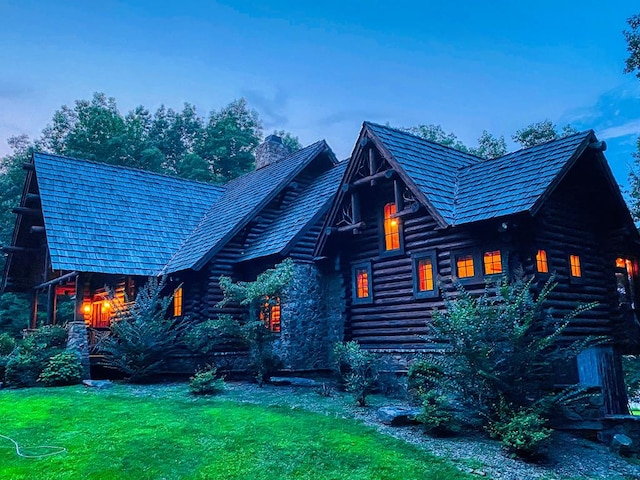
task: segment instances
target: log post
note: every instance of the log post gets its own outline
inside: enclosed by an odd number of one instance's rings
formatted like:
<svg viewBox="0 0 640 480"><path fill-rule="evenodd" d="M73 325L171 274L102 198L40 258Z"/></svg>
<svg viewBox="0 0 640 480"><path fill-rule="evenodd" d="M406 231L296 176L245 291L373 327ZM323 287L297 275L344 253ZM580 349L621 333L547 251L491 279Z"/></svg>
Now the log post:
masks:
<svg viewBox="0 0 640 480"><path fill-rule="evenodd" d="M47 293L47 325L56 325L56 316L57 302L56 289L54 285L49 285Z"/></svg>
<svg viewBox="0 0 640 480"><path fill-rule="evenodd" d="M376 166L375 151L373 147L369 149L368 154L368 158L370 174L372 177L375 173L377 168Z"/></svg>
<svg viewBox="0 0 640 480"><path fill-rule="evenodd" d="M353 223L357 223L360 222L361 218L359 196L356 192L352 192L351 195L352 211L352 215Z"/></svg>
<svg viewBox="0 0 640 480"><path fill-rule="evenodd" d="M396 212L399 212L403 210L403 201L402 188L399 180L394 180L394 198L396 210Z"/></svg>
<svg viewBox="0 0 640 480"><path fill-rule="evenodd" d="M31 312L29 328L33 329L37 328L37 324L38 302L38 292L34 289L32 293L31 304Z"/></svg>

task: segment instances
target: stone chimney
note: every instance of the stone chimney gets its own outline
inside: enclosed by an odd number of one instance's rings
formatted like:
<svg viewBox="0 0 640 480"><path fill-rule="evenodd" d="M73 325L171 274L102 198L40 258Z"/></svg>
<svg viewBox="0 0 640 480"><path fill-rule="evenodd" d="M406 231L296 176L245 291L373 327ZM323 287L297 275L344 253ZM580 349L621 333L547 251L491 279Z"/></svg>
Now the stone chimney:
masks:
<svg viewBox="0 0 640 480"><path fill-rule="evenodd" d="M282 143L282 139L276 135L268 135L265 139L256 149L255 153L256 163L256 170L277 162L290 154L289 148Z"/></svg>

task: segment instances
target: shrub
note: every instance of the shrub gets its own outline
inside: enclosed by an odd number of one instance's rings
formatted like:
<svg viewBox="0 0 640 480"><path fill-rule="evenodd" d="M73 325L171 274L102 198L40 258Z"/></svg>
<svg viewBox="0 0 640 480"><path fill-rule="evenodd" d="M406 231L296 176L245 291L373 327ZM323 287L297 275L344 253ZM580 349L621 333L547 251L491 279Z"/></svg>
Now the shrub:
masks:
<svg viewBox="0 0 640 480"><path fill-rule="evenodd" d="M337 343L334 347L333 352L335 359L335 367L346 390L352 394L357 404L361 406L366 406L366 396L371 393L375 386L378 376L378 369L379 361L378 357L374 354L361 349L360 345L354 341L343 343Z"/></svg>
<svg viewBox="0 0 640 480"><path fill-rule="evenodd" d="M422 401L422 411L416 418L423 426L424 430L431 435L442 436L458 432L460 427L455 415L455 411L448 397L431 390L421 395Z"/></svg>
<svg viewBox="0 0 640 480"><path fill-rule="evenodd" d="M190 377L189 386L190 392L195 395L210 395L222 392L225 388L225 383L223 378L217 376L217 368L213 365L207 365L206 367L196 372L194 376Z"/></svg>
<svg viewBox="0 0 640 480"><path fill-rule="evenodd" d="M560 341L560 337L571 319L594 306L593 304L582 306L560 320L554 319L544 308L544 304L555 285L550 279L535 298L531 292L531 280L511 283L504 279L499 283L487 286L485 293L477 297L472 296L461 287L457 299L446 301L446 311L434 313L433 327L437 334L448 346L444 383L450 396L462 403L482 426L499 417L497 407L503 401L517 411L521 409L538 409L542 417L558 403L573 400L580 390L563 391L559 394L551 394L555 372L559 365L566 364L586 347L596 343L596 338L576 342Z"/></svg>
<svg viewBox="0 0 640 480"><path fill-rule="evenodd" d="M220 284L224 297L218 306L223 307L232 301L249 308L243 324L226 315L220 315L220 337L237 338L247 346L249 357L248 368L256 379L259 386L263 385L265 381L280 365L280 360L273 350L273 344L276 337L265 325L259 316L266 298L280 297L285 287L289 284L293 277L293 262L290 258L272 268L267 270L259 275L254 282L232 282L230 278L225 276L220 276Z"/></svg>
<svg viewBox="0 0 640 480"><path fill-rule="evenodd" d="M38 378L45 368L50 358L61 352L66 343L67 335L65 328L57 326L43 326L30 333L27 337L23 339L7 358L4 377L7 385L17 387L28 387L37 385Z"/></svg>
<svg viewBox="0 0 640 480"><path fill-rule="evenodd" d="M541 417L539 413L533 410L523 408L515 410L511 407L505 407L504 402L500 408L500 414L498 419L490 423L487 427L489 434L493 437L499 439L504 447L509 451L519 456L528 457L534 457L540 455L549 442L551 436L552 430L546 427L547 420Z"/></svg>
<svg viewBox="0 0 640 480"><path fill-rule="evenodd" d="M16 346L16 341L12 336L7 333L2 333L0 336L0 356L7 356L13 351Z"/></svg>
<svg viewBox="0 0 640 480"><path fill-rule="evenodd" d="M120 371L132 382L144 381L153 375L161 372L172 354L181 351L184 344L184 334L187 324L173 318L167 318L166 312L172 300L172 296L163 296L164 280L151 277L139 291L134 302L128 305L123 305L113 302L116 310L115 319L111 325L111 335L103 341L100 351L104 356L102 365Z"/></svg>
<svg viewBox="0 0 640 480"><path fill-rule="evenodd" d="M185 340L189 349L195 353L202 355L206 355L217 350L219 347L227 345L233 346L242 341L242 326L230 315L225 314L219 316L218 320L207 320L193 327L187 332Z"/></svg>
<svg viewBox="0 0 640 480"><path fill-rule="evenodd" d="M64 348L66 345L67 337L67 333L66 329L60 326L50 325L46 325L38 328L27 335L24 339L21 346L23 348L45 349L52 348Z"/></svg>
<svg viewBox="0 0 640 480"><path fill-rule="evenodd" d="M82 380L83 370L80 360L77 354L73 352L66 351L55 355L50 358L41 374L38 376L38 381L43 383L47 386L57 386L77 384Z"/></svg>
<svg viewBox="0 0 640 480"><path fill-rule="evenodd" d="M407 386L410 391L419 397L424 393L435 389L441 385L445 375L445 369L443 365L434 358L421 357L414 361L409 368L407 375Z"/></svg>

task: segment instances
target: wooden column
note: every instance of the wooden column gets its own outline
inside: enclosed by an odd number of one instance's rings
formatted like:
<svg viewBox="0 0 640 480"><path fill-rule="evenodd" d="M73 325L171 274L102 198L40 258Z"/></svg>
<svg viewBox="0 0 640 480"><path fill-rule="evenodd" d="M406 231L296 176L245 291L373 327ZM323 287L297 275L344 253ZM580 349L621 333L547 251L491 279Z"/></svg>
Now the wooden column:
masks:
<svg viewBox="0 0 640 480"><path fill-rule="evenodd" d="M396 210L396 212L399 212L403 210L403 196L402 187L399 180L394 180L394 198Z"/></svg>
<svg viewBox="0 0 640 480"><path fill-rule="evenodd" d="M75 281L75 300L74 321L78 322L80 321L84 322L83 302L84 300L84 285L83 280L81 274L77 274Z"/></svg>
<svg viewBox="0 0 640 480"><path fill-rule="evenodd" d="M377 168L376 165L375 152L374 148L370 148L368 152L368 158L370 174L372 177L375 173Z"/></svg>
<svg viewBox="0 0 640 480"><path fill-rule="evenodd" d="M29 327L31 329L35 329L37 326L38 301L38 294L36 290L33 290L32 294L31 303L31 315Z"/></svg>
<svg viewBox="0 0 640 480"><path fill-rule="evenodd" d="M49 285L47 293L47 325L55 325L56 323L57 298L56 293L56 287L53 285Z"/></svg>
<svg viewBox="0 0 640 480"><path fill-rule="evenodd" d="M352 219L354 224L360 222L361 218L360 207L359 196L356 191L351 193L352 211Z"/></svg>

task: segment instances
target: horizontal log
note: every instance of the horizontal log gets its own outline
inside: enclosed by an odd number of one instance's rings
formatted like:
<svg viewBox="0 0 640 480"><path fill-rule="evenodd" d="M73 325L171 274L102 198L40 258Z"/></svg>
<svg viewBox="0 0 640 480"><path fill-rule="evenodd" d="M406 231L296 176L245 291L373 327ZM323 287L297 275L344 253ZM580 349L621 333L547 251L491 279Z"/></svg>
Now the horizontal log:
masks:
<svg viewBox="0 0 640 480"><path fill-rule="evenodd" d="M13 214L17 214L31 216L38 216L42 214L41 210L40 209L25 207L16 207L12 209Z"/></svg>
<svg viewBox="0 0 640 480"><path fill-rule="evenodd" d="M0 249L5 253L32 253L37 252L37 249L33 248L29 248L16 246L4 246Z"/></svg>
<svg viewBox="0 0 640 480"><path fill-rule="evenodd" d="M337 228L337 231L341 233L350 231L358 229L358 230L362 230L366 227L366 223L363 221L352 224L342 226Z"/></svg>
<svg viewBox="0 0 640 480"><path fill-rule="evenodd" d="M25 200L28 202L36 201L40 201L40 195L38 194L31 193L27 193L25 197Z"/></svg>
<svg viewBox="0 0 640 480"><path fill-rule="evenodd" d="M23 163L22 166L23 170L30 171L34 171L35 169L35 164L33 163Z"/></svg>
<svg viewBox="0 0 640 480"><path fill-rule="evenodd" d="M45 231L45 227L43 226L31 226L30 231L30 233L35 234L44 233Z"/></svg>
<svg viewBox="0 0 640 480"><path fill-rule="evenodd" d="M387 169L387 170L368 176L360 178L356 180L350 184L345 184L343 187L343 191L347 192L353 188L357 188L361 186L367 185L371 185L371 182L375 182L379 180L389 180L393 178L396 174L395 170L391 169ZM345 191L344 187L348 187Z"/></svg>
<svg viewBox="0 0 640 480"><path fill-rule="evenodd" d="M396 213L391 215L392 218L400 218L408 215L417 213L419 210L421 205L417 202L414 202L407 207L400 211Z"/></svg>

